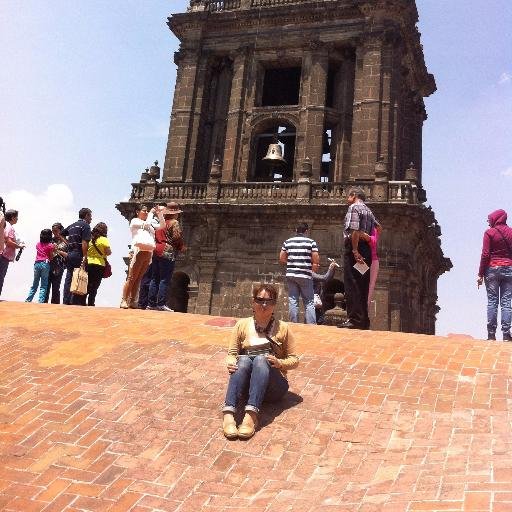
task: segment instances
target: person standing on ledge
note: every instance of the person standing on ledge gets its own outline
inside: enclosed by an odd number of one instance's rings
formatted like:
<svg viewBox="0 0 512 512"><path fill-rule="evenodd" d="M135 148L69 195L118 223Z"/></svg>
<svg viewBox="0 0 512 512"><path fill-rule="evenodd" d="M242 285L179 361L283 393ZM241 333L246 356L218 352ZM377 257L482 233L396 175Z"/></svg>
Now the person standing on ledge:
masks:
<svg viewBox="0 0 512 512"><path fill-rule="evenodd" d="M78 215L79 217L77 221L67 227L62 233L67 238L68 244L68 248L66 260L66 267L67 271L63 291L63 303L67 305L85 305L86 296L76 295L70 292L73 273L74 269L86 264L88 246L91 239L91 230L90 226L92 219L92 211L88 208L81 208Z"/></svg>
<svg viewBox="0 0 512 512"><path fill-rule="evenodd" d="M503 335L503 341L512 341L511 331L512 311L511 307L512 297L512 229L506 224L507 218L507 213L500 209L489 214L488 219L489 228L484 233L482 250L477 282L478 288L485 281L488 300L487 311L487 322L488 340L496 340L496 335L498 306L500 302L501 308L501 327Z"/></svg>
<svg viewBox="0 0 512 512"><path fill-rule="evenodd" d="M300 223L296 230L296 236L289 238L284 242L279 255L279 262L286 266L286 280L288 288L289 314L289 322L298 323L299 303L299 298L302 297L305 310L305 320L307 324L316 324L316 315L314 301L314 290L312 272L318 272L320 258L317 245L315 241L307 236L309 233L309 227L307 223Z"/></svg>
<svg viewBox="0 0 512 512"><path fill-rule="evenodd" d="M0 255L0 296L1 296L3 285L9 264L15 260L16 253L16 249L23 249L26 245L19 241L14 228L14 224L16 224L18 220L18 211L10 209L5 212L4 248Z"/></svg>
<svg viewBox="0 0 512 512"><path fill-rule="evenodd" d="M368 267L363 273L353 266L357 264L370 266L372 262L371 248L368 242L364 238L368 239L373 229L378 223L369 207L364 202L366 197L364 192L360 187L349 189L347 200L349 207L345 218L344 233L344 281L347 309L348 320L339 327L368 330L370 326L368 311L368 298L370 279L370 273Z"/></svg>

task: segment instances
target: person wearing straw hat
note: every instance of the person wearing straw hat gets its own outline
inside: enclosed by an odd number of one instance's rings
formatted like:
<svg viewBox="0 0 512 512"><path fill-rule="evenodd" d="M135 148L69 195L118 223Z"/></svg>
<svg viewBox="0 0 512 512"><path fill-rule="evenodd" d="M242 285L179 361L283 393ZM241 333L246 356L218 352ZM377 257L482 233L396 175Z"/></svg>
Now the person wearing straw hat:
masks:
<svg viewBox="0 0 512 512"><path fill-rule="evenodd" d="M178 220L178 216L182 211L177 203L169 202L163 212L165 226L156 230L155 235L156 245L152 262L152 271L151 280L149 285L148 304L147 310L172 311L167 305L167 295L168 289L175 265L176 257L178 253L183 251L185 247L184 245L182 231Z"/></svg>

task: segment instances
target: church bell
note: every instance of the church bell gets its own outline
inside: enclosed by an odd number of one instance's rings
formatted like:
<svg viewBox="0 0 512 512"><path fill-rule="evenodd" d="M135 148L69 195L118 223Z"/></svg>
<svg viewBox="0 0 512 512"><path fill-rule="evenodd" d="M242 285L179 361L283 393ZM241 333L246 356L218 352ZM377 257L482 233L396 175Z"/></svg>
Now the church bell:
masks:
<svg viewBox="0 0 512 512"><path fill-rule="evenodd" d="M274 166L278 166L285 165L286 161L283 157L282 150L281 146L277 143L270 143L266 156L262 160L269 164Z"/></svg>

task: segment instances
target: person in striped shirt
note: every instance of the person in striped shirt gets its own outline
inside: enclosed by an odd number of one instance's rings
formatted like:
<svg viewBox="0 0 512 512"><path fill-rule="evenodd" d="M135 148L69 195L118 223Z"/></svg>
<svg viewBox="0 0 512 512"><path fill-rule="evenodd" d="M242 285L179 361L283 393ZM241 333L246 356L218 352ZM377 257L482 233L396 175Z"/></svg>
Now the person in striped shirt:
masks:
<svg viewBox="0 0 512 512"><path fill-rule="evenodd" d="M307 324L316 324L316 316L314 304L314 295L312 273L318 270L320 258L316 242L312 239L308 237L309 233L309 227L307 223L300 223L297 228L295 236L288 239L283 243L279 258L280 263L286 266L286 280L288 288L289 316L290 322L298 323L299 303L299 298L302 297L305 309L305 319Z"/></svg>

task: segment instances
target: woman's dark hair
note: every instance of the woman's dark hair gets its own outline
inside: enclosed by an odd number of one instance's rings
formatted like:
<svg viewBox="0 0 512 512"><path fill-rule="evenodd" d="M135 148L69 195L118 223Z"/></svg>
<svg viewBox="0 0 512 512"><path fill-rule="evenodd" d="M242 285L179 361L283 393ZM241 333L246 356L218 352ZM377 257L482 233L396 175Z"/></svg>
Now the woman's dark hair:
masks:
<svg viewBox="0 0 512 512"><path fill-rule="evenodd" d="M52 241L52 237L53 235L51 229L43 229L40 234L40 242L43 243L49 243Z"/></svg>
<svg viewBox="0 0 512 512"><path fill-rule="evenodd" d="M279 293L278 289L275 285L268 283L261 283L259 284L254 286L252 291L253 299L255 299L262 291L266 291L270 296L270 299L276 301L278 297Z"/></svg>
<svg viewBox="0 0 512 512"><path fill-rule="evenodd" d="M18 211L16 210L10 209L5 212L5 220L10 223L14 218L18 217Z"/></svg>
<svg viewBox="0 0 512 512"><path fill-rule="evenodd" d="M52 224L52 230L54 227L58 227L61 232L64 230L64 226L59 222L54 222L56 223Z"/></svg>
<svg viewBox="0 0 512 512"><path fill-rule="evenodd" d="M98 222L94 227L91 232L91 236L93 241L94 241L101 236L107 236L107 232L108 230L107 225L103 222Z"/></svg>

